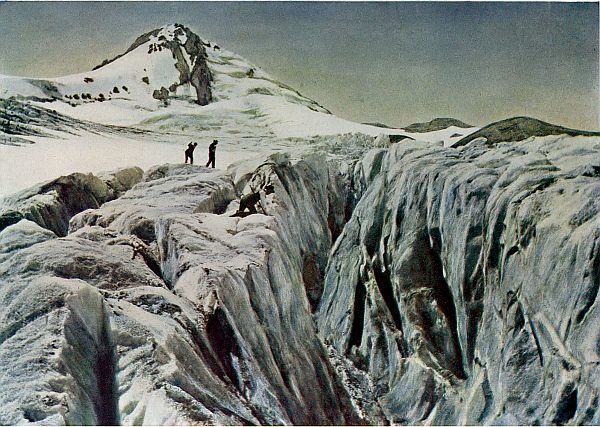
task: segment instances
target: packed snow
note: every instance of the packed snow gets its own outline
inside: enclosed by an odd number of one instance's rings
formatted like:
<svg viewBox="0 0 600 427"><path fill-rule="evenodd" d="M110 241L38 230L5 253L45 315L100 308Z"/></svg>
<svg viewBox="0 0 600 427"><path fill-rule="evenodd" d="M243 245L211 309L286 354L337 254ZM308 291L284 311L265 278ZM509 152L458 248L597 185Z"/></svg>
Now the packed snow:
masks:
<svg viewBox="0 0 600 427"><path fill-rule="evenodd" d="M25 189L37 183L75 172L96 173L128 166L138 166L145 170L157 164L184 162L184 151L191 140L180 138L175 142L160 142L151 140L134 139L108 135L83 134L69 139L53 139L37 137L31 137L35 144L19 146L0 145L0 197ZM242 146L227 147L227 141L221 141L218 147L216 162L216 168L224 169L234 162L254 156L258 153L252 147L246 148ZM207 161L208 146L213 140L193 140L199 143L194 152L194 163L204 165Z"/></svg>

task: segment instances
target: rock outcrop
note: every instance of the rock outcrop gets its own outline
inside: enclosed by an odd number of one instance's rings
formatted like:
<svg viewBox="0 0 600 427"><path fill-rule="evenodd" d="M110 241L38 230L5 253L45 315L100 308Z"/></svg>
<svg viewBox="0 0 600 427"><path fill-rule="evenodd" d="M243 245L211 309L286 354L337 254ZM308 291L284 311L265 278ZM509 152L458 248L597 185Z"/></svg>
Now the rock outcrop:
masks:
<svg viewBox="0 0 600 427"><path fill-rule="evenodd" d="M52 225L12 216L0 234L0 363L11 375L0 378L0 423L252 424L537 424L599 424L600 313L596 299L600 285L600 138L554 136L488 146L476 141L458 149L405 140L391 145L380 139L339 145L330 141L312 141L290 155L276 154L247 160L223 172L192 165L167 165L153 168L117 198L82 211L72 210L60 217L70 219L65 237L57 238ZM233 218L239 196L270 183L276 188L258 214Z"/></svg>
<svg viewBox="0 0 600 427"><path fill-rule="evenodd" d="M449 118L436 118L428 122L416 123L403 127L404 130L410 132L423 133L436 131L440 130L445 129L452 126L460 128L470 128L474 126L465 123L457 119Z"/></svg>
<svg viewBox="0 0 600 427"><path fill-rule="evenodd" d="M515 141L521 141L536 136L562 135L577 136L600 136L600 132L585 131L567 128L555 125L530 117L515 117L508 119L499 121L488 125L481 129L466 136L454 144L455 147L463 146L476 139L484 139L489 146L500 142Z"/></svg>
<svg viewBox="0 0 600 427"><path fill-rule="evenodd" d="M204 42L188 28L179 24L156 29L139 36L133 44L122 54L110 60L106 60L101 64L92 69L96 70L108 65L132 51L156 39L156 43L150 44L148 54L166 49L170 50L175 61L174 66L179 73L179 81L169 88L171 92L175 92L178 86L182 86L189 83L193 86L196 92L196 102L200 105L207 105L212 99L211 84L212 76L207 63L207 55ZM161 93L162 97L156 99L165 99L169 96L168 92ZM161 92L162 87L154 88L154 93Z"/></svg>

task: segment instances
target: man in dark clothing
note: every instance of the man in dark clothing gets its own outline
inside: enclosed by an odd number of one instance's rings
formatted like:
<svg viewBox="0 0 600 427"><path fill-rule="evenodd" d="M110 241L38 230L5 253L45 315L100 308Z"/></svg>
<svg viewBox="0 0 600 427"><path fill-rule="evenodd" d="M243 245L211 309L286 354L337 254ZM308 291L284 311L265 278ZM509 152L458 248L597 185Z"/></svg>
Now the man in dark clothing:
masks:
<svg viewBox="0 0 600 427"><path fill-rule="evenodd" d="M237 212L231 216L244 217L253 214L257 214L256 204L260 205L263 210L265 214L264 209L266 199L266 195L274 193L274 185L268 185L262 190L257 192L253 192L244 196L240 200L240 204ZM248 209L248 213L244 212Z"/></svg>
<svg viewBox="0 0 600 427"><path fill-rule="evenodd" d="M209 147L208 160L206 167L210 167L208 166L212 164L212 168L215 168L215 159L216 147L218 143L218 140L213 140Z"/></svg>
<svg viewBox="0 0 600 427"><path fill-rule="evenodd" d="M188 159L190 160L190 164L193 164L193 152L196 147L199 144L190 142L188 145L188 147L185 151L185 162L187 165Z"/></svg>

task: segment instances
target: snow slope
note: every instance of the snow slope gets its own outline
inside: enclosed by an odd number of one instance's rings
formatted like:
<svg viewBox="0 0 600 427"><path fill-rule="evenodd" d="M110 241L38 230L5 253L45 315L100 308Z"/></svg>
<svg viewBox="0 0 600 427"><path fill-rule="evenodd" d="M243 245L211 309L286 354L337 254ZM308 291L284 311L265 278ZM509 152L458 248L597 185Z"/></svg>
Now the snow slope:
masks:
<svg viewBox="0 0 600 427"><path fill-rule="evenodd" d="M296 138L309 139L316 136L358 133L366 135L395 134L438 144L450 145L464 135L479 129L449 128L427 133L412 133L351 122L332 115L322 106L268 75L265 71L236 54L207 41L202 41L183 26L169 25L141 36L124 54L89 72L56 78L34 79L0 76L0 98L16 97L15 103L29 104L50 116L62 115L68 125L47 129L39 119L34 126L26 120L27 107L22 108L20 126L38 130L46 135L19 135L13 111L6 110L10 129L0 127L0 195L17 191L38 182L71 172L96 172L117 167L136 165L145 168L156 164L180 162L183 150L190 141L200 142L196 152L197 162L203 162L208 144L214 139L220 140L217 167L226 167L233 161L260 151L286 149L297 143ZM212 101L205 105L197 105L197 95L189 77L200 63L205 63L210 75L206 77ZM120 132L109 135L107 129L98 126L92 133L84 131L91 127L90 123L130 127L147 132L139 135ZM192 58L188 52L192 39L196 48L204 52ZM158 99L153 96L163 88L167 88L168 99ZM25 146L20 138L36 143L32 146Z"/></svg>
<svg viewBox="0 0 600 427"><path fill-rule="evenodd" d="M84 132L80 135L71 136L67 139L35 137L28 138L36 144L19 146L0 145L0 197L7 195L31 186L37 183L75 172L88 173L97 173L121 167L138 166L145 170L159 163L183 163L185 149L189 140L177 138L178 143L173 143L116 135L101 135ZM224 168L236 161L254 156L260 152L250 147L246 148L239 146L229 147L225 143L223 148L219 150L216 164L217 168ZM196 164L206 164L209 141L200 141L195 153Z"/></svg>
<svg viewBox="0 0 600 427"><path fill-rule="evenodd" d="M147 41L113 61L92 71L58 78L30 79L0 76L0 96L6 98L11 96L50 100L40 105L75 118L107 124L138 126L154 130L189 130L201 135L218 133L244 136L246 132L256 135L282 138L358 132L375 136L382 133L400 134L427 141L439 139L439 135L415 134L354 123L334 116L321 106L284 84L275 80L260 68L234 53L206 42L206 59L212 78L211 86L213 101L204 107L194 104L193 89L189 83L179 85L170 97L168 106L153 97L153 92L162 87L167 88L180 82L173 52L166 48L154 51L163 36L173 41L175 26L169 25L149 36ZM238 129L241 122L247 123L251 129ZM184 55L187 69L191 69L190 59ZM185 44L186 38L182 35L178 41L181 46ZM241 121L236 117L243 113Z"/></svg>

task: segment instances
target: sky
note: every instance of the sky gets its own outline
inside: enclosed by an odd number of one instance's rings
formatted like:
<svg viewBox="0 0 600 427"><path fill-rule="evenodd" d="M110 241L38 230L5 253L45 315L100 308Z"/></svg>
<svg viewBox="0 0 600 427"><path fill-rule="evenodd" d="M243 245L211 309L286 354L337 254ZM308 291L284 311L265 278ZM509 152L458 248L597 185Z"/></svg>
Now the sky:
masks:
<svg viewBox="0 0 600 427"><path fill-rule="evenodd" d="M51 77L82 72L125 51L138 35L168 23L182 23L201 36L241 55L267 72L325 106L338 116L358 122L378 122L393 126L402 126L439 117L453 117L478 126L518 115L525 115L568 127L591 130L600 130L598 3L510 2L193 2L6 2L0 1L0 74L36 77Z"/></svg>

